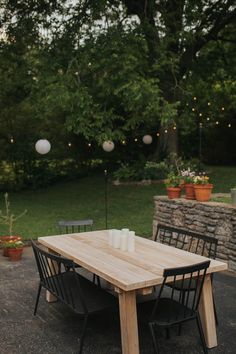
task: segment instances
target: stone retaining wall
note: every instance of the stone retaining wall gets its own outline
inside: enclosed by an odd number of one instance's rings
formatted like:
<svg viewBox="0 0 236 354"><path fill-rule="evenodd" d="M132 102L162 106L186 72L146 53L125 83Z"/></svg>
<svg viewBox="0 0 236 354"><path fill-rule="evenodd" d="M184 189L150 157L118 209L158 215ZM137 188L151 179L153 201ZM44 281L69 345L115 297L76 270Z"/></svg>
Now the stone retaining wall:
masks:
<svg viewBox="0 0 236 354"><path fill-rule="evenodd" d="M172 226L183 228L187 230L194 231L210 236L212 236L218 239L217 259L225 261L228 263L229 270L236 271L236 207L228 204L213 202L209 202L203 203L182 198L178 199L168 199L167 197L159 196L155 196L154 199L155 207L153 225L153 233L154 235L158 223L163 223Z"/></svg>

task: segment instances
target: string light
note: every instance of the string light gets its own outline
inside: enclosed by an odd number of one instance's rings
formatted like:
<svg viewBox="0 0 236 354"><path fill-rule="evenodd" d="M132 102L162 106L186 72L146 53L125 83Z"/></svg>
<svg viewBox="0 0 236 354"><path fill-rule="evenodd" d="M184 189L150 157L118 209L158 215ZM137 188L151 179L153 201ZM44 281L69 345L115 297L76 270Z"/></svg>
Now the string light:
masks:
<svg viewBox="0 0 236 354"><path fill-rule="evenodd" d="M125 140L122 140L122 144L125 145L126 144Z"/></svg>
<svg viewBox="0 0 236 354"><path fill-rule="evenodd" d="M220 109L223 111L226 109L223 107Z"/></svg>
<svg viewBox="0 0 236 354"><path fill-rule="evenodd" d="M202 113L199 113L200 118L202 115Z"/></svg>
<svg viewBox="0 0 236 354"><path fill-rule="evenodd" d="M207 117L207 121L211 120L209 119L211 118Z"/></svg>
<svg viewBox="0 0 236 354"><path fill-rule="evenodd" d="M160 135L160 133L158 131L156 135L159 137Z"/></svg>
<svg viewBox="0 0 236 354"><path fill-rule="evenodd" d="M173 126L173 130L176 130L178 128L175 126Z"/></svg>
<svg viewBox="0 0 236 354"><path fill-rule="evenodd" d="M133 140L136 142L139 140L136 138Z"/></svg>
<svg viewBox="0 0 236 354"><path fill-rule="evenodd" d="M195 110L195 108L192 108L193 113Z"/></svg>
<svg viewBox="0 0 236 354"><path fill-rule="evenodd" d="M228 127L231 128L231 124L228 124Z"/></svg>
<svg viewBox="0 0 236 354"><path fill-rule="evenodd" d="M14 139L12 137L10 140L10 143L14 144L12 143L14 143Z"/></svg>
<svg viewBox="0 0 236 354"><path fill-rule="evenodd" d="M167 129L163 132L168 133L168 130Z"/></svg>
<svg viewBox="0 0 236 354"><path fill-rule="evenodd" d="M206 104L209 106L212 104L209 102Z"/></svg>
<svg viewBox="0 0 236 354"><path fill-rule="evenodd" d="M216 125L219 125L219 121L216 121Z"/></svg>
<svg viewBox="0 0 236 354"><path fill-rule="evenodd" d="M88 143L88 147L91 147L91 143Z"/></svg>
<svg viewBox="0 0 236 354"><path fill-rule="evenodd" d="M68 147L71 147L72 145L70 141L68 144Z"/></svg>
<svg viewBox="0 0 236 354"><path fill-rule="evenodd" d="M196 98L194 95L193 100L197 100L197 96Z"/></svg>

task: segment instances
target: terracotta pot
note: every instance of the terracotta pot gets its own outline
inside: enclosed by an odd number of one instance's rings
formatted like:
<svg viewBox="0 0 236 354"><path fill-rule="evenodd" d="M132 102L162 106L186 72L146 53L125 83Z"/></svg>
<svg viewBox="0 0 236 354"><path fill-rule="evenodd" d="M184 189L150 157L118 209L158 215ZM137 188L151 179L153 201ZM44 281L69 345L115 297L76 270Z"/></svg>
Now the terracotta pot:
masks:
<svg viewBox="0 0 236 354"><path fill-rule="evenodd" d="M22 248L9 248L8 250L10 261L17 261L21 260L23 250L23 246Z"/></svg>
<svg viewBox="0 0 236 354"><path fill-rule="evenodd" d="M186 183L185 186L185 198L188 199L192 200L196 199L195 196L194 185L190 183Z"/></svg>
<svg viewBox="0 0 236 354"><path fill-rule="evenodd" d="M195 185L194 186L195 196L197 201L204 202L209 201L213 187L213 185L211 184L197 184Z"/></svg>
<svg viewBox="0 0 236 354"><path fill-rule="evenodd" d="M179 187L167 187L167 194L169 199L171 199L180 198L181 192L181 188Z"/></svg>
<svg viewBox="0 0 236 354"><path fill-rule="evenodd" d="M1 235L0 240L3 243L8 242L12 240L12 241L21 240L21 237L19 236L2 236ZM8 253L9 249L7 248L3 248L3 256L8 257L9 255Z"/></svg>

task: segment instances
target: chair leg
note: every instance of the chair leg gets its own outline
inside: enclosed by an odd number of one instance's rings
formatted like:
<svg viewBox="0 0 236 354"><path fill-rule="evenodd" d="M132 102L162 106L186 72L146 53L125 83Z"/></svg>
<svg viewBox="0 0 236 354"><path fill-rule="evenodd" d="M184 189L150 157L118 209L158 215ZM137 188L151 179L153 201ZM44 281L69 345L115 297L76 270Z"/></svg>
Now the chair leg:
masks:
<svg viewBox="0 0 236 354"><path fill-rule="evenodd" d="M95 285L97 280L97 285L100 287L101 287L100 278L100 277L94 274L93 275L93 283L95 283Z"/></svg>
<svg viewBox="0 0 236 354"><path fill-rule="evenodd" d="M42 286L40 285L42 284L39 284L37 296L34 310L34 317L36 315L38 304L41 291Z"/></svg>
<svg viewBox="0 0 236 354"><path fill-rule="evenodd" d="M80 339L79 350L78 354L82 354L83 346L86 332L88 319L88 316L86 316L83 324L83 327Z"/></svg>
<svg viewBox="0 0 236 354"><path fill-rule="evenodd" d="M149 326L153 342L155 353L157 354L159 353L157 343L155 334L154 330L153 326L154 328L153 324L149 323Z"/></svg>
<svg viewBox="0 0 236 354"><path fill-rule="evenodd" d="M196 319L199 332L201 341L202 342L202 346L203 348L204 354L207 354L208 353L208 349L207 348L205 339L204 334L202 327L201 321L199 315L198 313Z"/></svg>

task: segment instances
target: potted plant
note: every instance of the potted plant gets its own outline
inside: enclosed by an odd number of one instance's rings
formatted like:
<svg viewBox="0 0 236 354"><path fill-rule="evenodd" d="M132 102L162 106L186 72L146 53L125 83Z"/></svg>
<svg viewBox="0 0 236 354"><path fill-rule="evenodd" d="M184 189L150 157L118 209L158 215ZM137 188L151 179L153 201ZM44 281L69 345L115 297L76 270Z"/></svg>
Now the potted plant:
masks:
<svg viewBox="0 0 236 354"><path fill-rule="evenodd" d="M20 240L9 240L3 244L4 249L7 249L8 251L8 255L10 259L10 261L18 261L20 260L22 256L23 248L24 245L22 241Z"/></svg>
<svg viewBox="0 0 236 354"><path fill-rule="evenodd" d="M181 191L180 182L181 184L181 179L180 175L173 172L170 172L168 175L166 181L165 179L165 183L167 190L167 194L169 199L180 198Z"/></svg>
<svg viewBox="0 0 236 354"><path fill-rule="evenodd" d="M236 205L236 187L235 187L231 189L231 195L232 205Z"/></svg>
<svg viewBox="0 0 236 354"><path fill-rule="evenodd" d="M188 199L193 200L195 199L194 182L195 172L189 168L185 170L183 170L181 171L181 175L184 181L185 194L185 198Z"/></svg>
<svg viewBox="0 0 236 354"><path fill-rule="evenodd" d="M197 202L198 201L204 202L209 201L213 187L213 184L210 184L209 181L209 177L205 175L205 172L194 177L194 189Z"/></svg>
<svg viewBox="0 0 236 354"><path fill-rule="evenodd" d="M7 243L9 242L16 241L20 241L21 237L17 235L13 235L13 226L14 222L24 215L26 214L27 210L26 210L19 215L17 216L11 213L9 200L8 193L5 193L4 197L5 201L5 212L4 214L2 210L0 210L0 224L3 224L7 226L8 230L8 235L6 236L1 236L1 242L4 244L3 253L4 256L8 256L8 250Z"/></svg>

